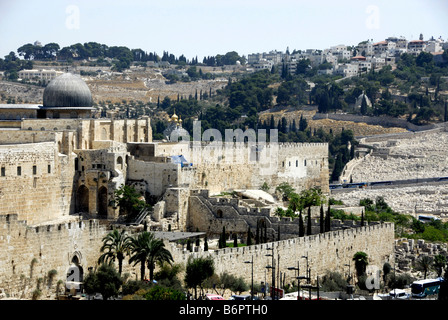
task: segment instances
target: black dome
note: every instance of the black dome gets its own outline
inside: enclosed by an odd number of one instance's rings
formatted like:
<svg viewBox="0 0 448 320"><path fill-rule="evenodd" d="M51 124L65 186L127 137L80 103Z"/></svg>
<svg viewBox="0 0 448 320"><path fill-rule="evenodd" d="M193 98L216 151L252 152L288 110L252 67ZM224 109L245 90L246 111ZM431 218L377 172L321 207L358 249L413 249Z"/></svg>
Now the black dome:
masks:
<svg viewBox="0 0 448 320"><path fill-rule="evenodd" d="M43 95L43 107L91 107L93 102L90 90L85 82L78 76L69 73L65 73L50 81L50 82L45 89Z"/></svg>

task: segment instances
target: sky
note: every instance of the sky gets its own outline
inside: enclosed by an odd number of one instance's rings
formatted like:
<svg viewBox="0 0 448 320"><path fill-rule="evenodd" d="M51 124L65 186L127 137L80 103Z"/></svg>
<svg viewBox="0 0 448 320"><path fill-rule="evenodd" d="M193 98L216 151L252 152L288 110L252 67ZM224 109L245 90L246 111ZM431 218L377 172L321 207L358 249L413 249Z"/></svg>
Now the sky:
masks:
<svg viewBox="0 0 448 320"><path fill-rule="evenodd" d="M161 56L165 50L177 56L184 54L187 59L198 57L201 62L203 57L235 51L242 55L265 52L273 50L284 51L288 50L323 49L339 44L356 45L362 41L371 39L375 42L381 41L390 36L403 36L409 40L417 39L421 33L426 41L432 36L448 40L448 0L306 0L158 0L126 0L0 0L0 54L1 58L25 44L39 41L44 45L54 41L62 47L77 43L96 42L110 46L126 46L131 49L139 48L147 52L155 52Z"/></svg>

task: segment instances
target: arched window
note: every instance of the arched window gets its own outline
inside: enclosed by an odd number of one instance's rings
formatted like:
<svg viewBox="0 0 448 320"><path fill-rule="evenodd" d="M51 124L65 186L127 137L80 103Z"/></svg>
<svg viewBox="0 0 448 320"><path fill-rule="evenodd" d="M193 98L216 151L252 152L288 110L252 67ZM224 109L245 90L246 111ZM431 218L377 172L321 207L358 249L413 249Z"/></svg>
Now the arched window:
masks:
<svg viewBox="0 0 448 320"><path fill-rule="evenodd" d="M98 194L98 214L101 216L107 216L107 203L108 205L107 196L107 188L103 186L99 189Z"/></svg>
<svg viewBox="0 0 448 320"><path fill-rule="evenodd" d="M108 133L106 129L107 128L102 128L101 133L101 140L109 140Z"/></svg>
<svg viewBox="0 0 448 320"><path fill-rule="evenodd" d="M85 185L81 185L78 189L77 191L76 208L77 213L81 213L84 212L88 213L89 211L89 191L87 187Z"/></svg>
<svg viewBox="0 0 448 320"><path fill-rule="evenodd" d="M121 156L120 155L117 159L117 165L121 171L122 169L123 171L123 160Z"/></svg>

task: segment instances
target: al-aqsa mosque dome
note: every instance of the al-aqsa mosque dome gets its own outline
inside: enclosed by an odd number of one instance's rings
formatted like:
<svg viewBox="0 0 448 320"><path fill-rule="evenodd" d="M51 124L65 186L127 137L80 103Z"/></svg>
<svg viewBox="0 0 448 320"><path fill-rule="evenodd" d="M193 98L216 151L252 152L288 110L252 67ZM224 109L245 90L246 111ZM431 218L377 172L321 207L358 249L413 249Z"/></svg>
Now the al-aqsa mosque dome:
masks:
<svg viewBox="0 0 448 320"><path fill-rule="evenodd" d="M91 91L87 85L79 76L69 73L65 73L50 82L45 89L43 95L43 107L92 107L92 103L93 103Z"/></svg>
<svg viewBox="0 0 448 320"><path fill-rule="evenodd" d="M42 119L51 118L72 119L86 119L92 117L92 111L94 111L92 95L88 85L77 75L69 73L64 73L51 81L44 90L43 95L43 104L0 104L0 120L16 121L22 119L31 119L35 118Z"/></svg>
<svg viewBox="0 0 448 320"><path fill-rule="evenodd" d="M91 91L85 82L77 75L69 73L64 73L50 82L45 89L43 95L43 105L38 112L37 117L40 118L90 118L91 114L93 101Z"/></svg>

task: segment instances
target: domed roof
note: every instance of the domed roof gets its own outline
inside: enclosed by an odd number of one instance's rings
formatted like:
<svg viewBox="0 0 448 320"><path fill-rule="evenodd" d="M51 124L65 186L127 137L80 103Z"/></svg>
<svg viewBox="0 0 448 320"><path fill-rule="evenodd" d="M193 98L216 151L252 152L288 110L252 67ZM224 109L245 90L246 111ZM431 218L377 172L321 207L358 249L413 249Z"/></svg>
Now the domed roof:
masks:
<svg viewBox="0 0 448 320"><path fill-rule="evenodd" d="M43 95L43 107L91 107L93 102L91 92L87 85L79 76L68 73L64 73L51 81L50 82L45 89Z"/></svg>
<svg viewBox="0 0 448 320"><path fill-rule="evenodd" d="M177 126L176 128L172 130L164 131L165 136L168 141L175 141L184 140L186 136L188 139L190 136L187 130L181 127Z"/></svg>

